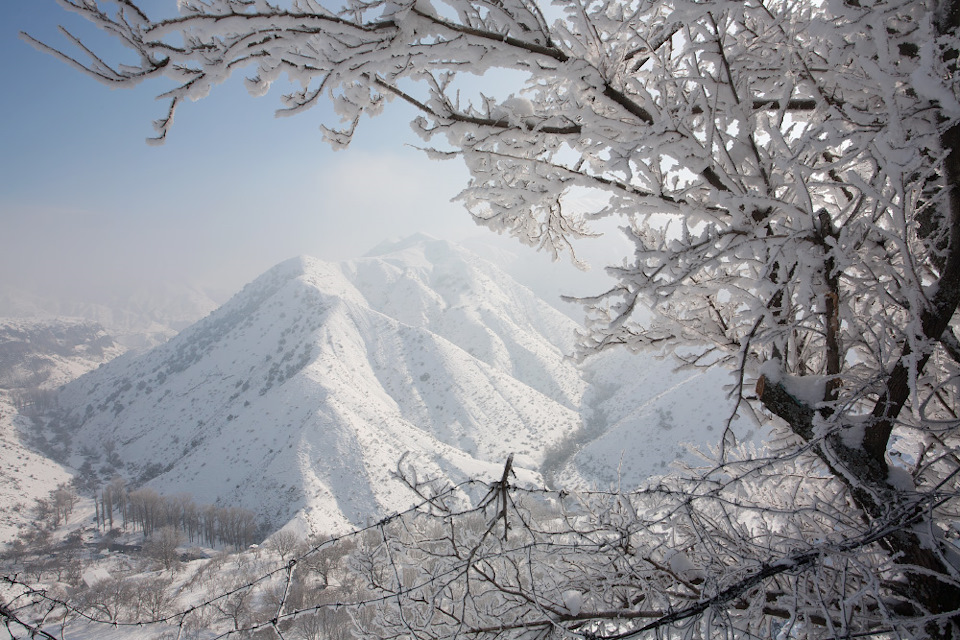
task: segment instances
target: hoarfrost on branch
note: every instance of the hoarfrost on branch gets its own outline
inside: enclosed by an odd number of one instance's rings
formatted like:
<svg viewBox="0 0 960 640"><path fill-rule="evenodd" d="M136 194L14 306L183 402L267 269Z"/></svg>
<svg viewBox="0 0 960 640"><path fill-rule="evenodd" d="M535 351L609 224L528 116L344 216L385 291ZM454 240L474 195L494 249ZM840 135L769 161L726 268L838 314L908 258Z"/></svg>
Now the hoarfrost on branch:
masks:
<svg viewBox="0 0 960 640"><path fill-rule="evenodd" d="M325 131L331 145L348 145L362 114L377 115L391 99L405 101L420 113L412 123L431 153L464 161L472 177L459 197L478 222L557 256L572 249L602 217L614 220L633 247L632 255L611 257L612 289L583 301L588 314L584 353L616 347L672 352L692 366L731 366L738 411L772 427L780 437L764 458L738 447L733 433L725 433L712 465L686 481L594 508L585 496L575 517L546 520L564 531L539 531L536 517L517 516L509 539L486 526L456 521L386 539L380 549L396 567L405 554L427 581L401 587L370 562L371 585L385 594L376 622L385 637L471 634L493 637L631 637L668 628L696 637L763 633L785 637L852 637L856 634L948 638L960 637L956 535L958 454L957 379L960 345L954 331L960 288L960 114L957 77L959 0L905 0L580 0L541 4L531 0L350 0L341 6L306 0L280 6L261 0L179 0L179 17L152 20L131 0L57 0L106 30L136 54L137 65L111 64L73 38L85 62L33 41L113 87L162 77L173 81L167 114L156 123L158 141L168 136L176 109L242 69L251 94L262 95L284 74L291 82L280 113L298 114L327 99L342 121ZM599 194L596 210L573 210L570 197L585 190ZM525 513L503 490L499 519ZM498 69L525 80L505 90ZM906 466L899 442L911 448Z"/></svg>

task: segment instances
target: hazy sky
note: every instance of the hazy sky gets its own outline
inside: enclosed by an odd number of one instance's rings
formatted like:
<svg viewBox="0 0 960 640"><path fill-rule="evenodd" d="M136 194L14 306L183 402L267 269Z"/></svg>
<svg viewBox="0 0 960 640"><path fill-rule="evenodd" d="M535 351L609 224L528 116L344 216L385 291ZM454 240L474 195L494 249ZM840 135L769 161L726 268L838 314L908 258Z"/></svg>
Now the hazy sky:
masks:
<svg viewBox="0 0 960 640"><path fill-rule="evenodd" d="M301 253L334 260L358 257L384 239L421 231L454 241L490 232L478 228L458 203L449 202L466 183L467 172L457 161L437 162L404 145L419 142L407 125L412 114L405 105L393 103L382 117L363 121L357 137L349 150L334 152L321 140L320 123L337 123L327 104L293 118L274 118L278 94L255 99L246 94L239 75L213 91L206 100L181 106L171 135L163 147L147 146L152 120L165 114L166 103L153 98L164 86L150 82L133 90L112 90L21 41L17 33L24 30L49 43L67 46L55 28L62 23L88 40L102 37L52 0L26 0L6 3L0 35L0 60L3 82L0 104L0 280L47 295L96 295L101 287L124 290L170 279L233 291L278 262ZM146 0L144 8L175 7L177 0ZM543 273L554 273L544 259L530 258ZM568 270L557 266L556 279Z"/></svg>

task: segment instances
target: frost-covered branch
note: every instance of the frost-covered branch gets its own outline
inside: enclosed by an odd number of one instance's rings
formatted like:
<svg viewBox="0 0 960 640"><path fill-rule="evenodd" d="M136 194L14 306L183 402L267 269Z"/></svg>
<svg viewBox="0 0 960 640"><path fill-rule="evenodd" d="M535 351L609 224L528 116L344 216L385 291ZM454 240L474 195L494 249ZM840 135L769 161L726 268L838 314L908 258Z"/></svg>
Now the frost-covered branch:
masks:
<svg viewBox="0 0 960 640"><path fill-rule="evenodd" d="M844 496L836 508L881 529L891 513L910 513L911 524L871 545L869 562L834 546L850 590L873 594L856 612L873 620L857 633L886 629L892 612L911 618L913 632L941 638L960 637L960 623L945 600L960 601L950 543L937 532L952 531L952 505L913 510L917 495L954 495L958 488L952 454L960 444L956 311L960 302L960 0L881 0L872 3L787 0L681 2L658 0L540 3L533 0L345 0L337 6L302 0L280 8L262 0L182 0L178 17L153 21L130 0L59 0L100 27L131 51L135 64L111 61L70 35L77 57L32 42L110 85L131 85L163 76L172 83L169 110L156 126L161 139L170 132L176 108L243 70L251 94L262 95L285 76L293 86L282 98L283 113L299 113L328 100L340 119L325 129L334 146L348 144L363 114L377 115L390 100L401 100L419 112L412 124L430 154L463 160L472 178L459 198L479 223L557 256L574 252L580 239L593 236L596 219L612 219L632 250L610 258L606 272L617 281L601 294L581 298L589 314L582 355L614 347L670 353L690 365L732 368L735 402L782 436L762 463L735 477L753 501L769 498L748 480L786 460L804 460L807 482L794 493L823 496L825 483ZM500 547L480 565L459 565L443 588L416 596L459 634L465 627L521 629L527 607L538 602L536 634L557 628L563 592L543 595L562 579L530 571ZM798 514L776 522L735 520L737 510L724 502L708 525L672 507L663 530L685 527L723 539L730 557L741 558L758 543L769 557L787 557L801 547L775 549L757 542L791 528L791 540L830 536L834 522ZM604 611L683 610L697 594L662 557L642 570L664 589L638 587L621 603L622 584L604 590ZM842 635L853 627L842 596L816 579L776 574L769 593L818 594L802 614ZM454 557L475 557L459 523L427 538ZM566 537L543 536L511 550L530 555L577 538L576 519L570 519ZM393 595L413 593L393 576L377 575L375 583ZM629 553L605 557L593 537L594 552L633 576ZM743 611L796 610L748 597ZM640 533L658 554L662 531L651 525ZM491 590L504 597L488 610L475 605ZM590 571L590 562L579 556L564 575ZM382 627L385 636L409 634L409 619L402 628ZM585 191L597 206L570 206ZM602 631L577 619L580 636ZM593 521L606 546L614 533ZM722 562L704 575L727 576ZM839 527L851 541L864 531ZM727 472L725 449L716 473Z"/></svg>

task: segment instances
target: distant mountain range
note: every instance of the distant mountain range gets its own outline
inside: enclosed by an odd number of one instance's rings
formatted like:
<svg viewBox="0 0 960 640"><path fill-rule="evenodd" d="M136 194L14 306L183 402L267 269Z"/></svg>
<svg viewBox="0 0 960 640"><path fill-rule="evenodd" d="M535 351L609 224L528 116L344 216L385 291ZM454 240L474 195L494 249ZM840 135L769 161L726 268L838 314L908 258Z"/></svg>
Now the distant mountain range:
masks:
<svg viewBox="0 0 960 640"><path fill-rule="evenodd" d="M418 236L382 246L363 259L334 264L304 257L282 263L255 280L213 313L147 353L123 356L67 385L58 396L61 426L72 433L73 466L97 457L101 475L116 472L166 494L191 493L198 502L250 508L278 527L292 520L312 531L341 531L410 505L413 496L391 475L402 456L421 474L456 482L472 477L497 477L507 456L513 454L519 482L583 486L636 485L685 454L679 442L714 442L730 409L722 390L724 372L675 372L673 364L620 353L599 354L581 365L570 358L578 325L509 277L500 268L451 243Z"/></svg>
<svg viewBox="0 0 960 640"><path fill-rule="evenodd" d="M14 318L27 322L42 322L66 318L81 319L98 325L108 332L116 343L128 349L147 349L164 342L181 330L208 314L219 306L213 295L195 287L168 283L143 286L134 291L116 291L106 299L92 300L68 295L57 297L51 294L42 295L34 291L19 289L9 282L0 283L0 318Z"/></svg>
<svg viewBox="0 0 960 640"><path fill-rule="evenodd" d="M53 390L93 368L120 355L125 350L97 323L68 318L52 318L40 320L31 320L0 318L0 389L25 389L38 388Z"/></svg>

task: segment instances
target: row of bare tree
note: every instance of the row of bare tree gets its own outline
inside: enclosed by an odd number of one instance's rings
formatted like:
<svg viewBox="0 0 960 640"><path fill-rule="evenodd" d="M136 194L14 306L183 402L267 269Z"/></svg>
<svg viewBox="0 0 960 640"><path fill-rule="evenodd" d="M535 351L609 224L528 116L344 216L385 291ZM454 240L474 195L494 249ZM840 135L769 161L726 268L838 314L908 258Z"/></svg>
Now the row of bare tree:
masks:
<svg viewBox="0 0 960 640"><path fill-rule="evenodd" d="M124 479L118 476L102 488L95 499L96 517L99 526L106 531L117 527L142 531L145 536L149 536L166 527L171 527L183 532L190 543L217 545L230 545L239 549L260 541L265 534L265 528L252 511L236 507L220 507L212 505L197 505L189 494L179 494L172 496L162 496L153 489L145 487L131 490Z"/></svg>

